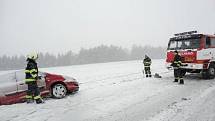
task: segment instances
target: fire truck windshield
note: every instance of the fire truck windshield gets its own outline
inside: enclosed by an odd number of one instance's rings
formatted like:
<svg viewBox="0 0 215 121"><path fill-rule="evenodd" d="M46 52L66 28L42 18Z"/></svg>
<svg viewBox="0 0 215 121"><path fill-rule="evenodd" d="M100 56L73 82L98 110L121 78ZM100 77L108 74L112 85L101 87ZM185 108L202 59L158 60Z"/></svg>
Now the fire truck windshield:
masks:
<svg viewBox="0 0 215 121"><path fill-rule="evenodd" d="M189 38L190 39L186 39L174 40L170 40L168 46L168 50L184 49L196 49L200 47L200 39L198 38L193 39Z"/></svg>

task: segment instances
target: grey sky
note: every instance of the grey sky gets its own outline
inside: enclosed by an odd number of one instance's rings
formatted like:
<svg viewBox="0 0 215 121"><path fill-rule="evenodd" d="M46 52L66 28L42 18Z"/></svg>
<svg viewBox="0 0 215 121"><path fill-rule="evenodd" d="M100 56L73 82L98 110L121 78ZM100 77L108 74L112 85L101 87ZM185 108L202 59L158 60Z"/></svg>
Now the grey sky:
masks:
<svg viewBox="0 0 215 121"><path fill-rule="evenodd" d="M10 55L21 54L25 54L31 51L35 51L56 53L61 53L70 50L78 52L81 47L88 48L104 44L110 45L111 44L126 47L130 47L134 44L140 45L167 46L168 38L175 33L191 30L197 30L204 33L215 34L215 0L0 0L0 56L4 54Z"/></svg>

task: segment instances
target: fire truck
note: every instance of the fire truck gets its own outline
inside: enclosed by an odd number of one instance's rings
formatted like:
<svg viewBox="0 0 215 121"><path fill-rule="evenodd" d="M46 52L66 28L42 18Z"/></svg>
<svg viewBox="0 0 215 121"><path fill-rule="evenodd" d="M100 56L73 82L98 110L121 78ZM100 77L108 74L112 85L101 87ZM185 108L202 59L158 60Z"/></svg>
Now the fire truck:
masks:
<svg viewBox="0 0 215 121"><path fill-rule="evenodd" d="M169 69L173 68L170 65L172 62L174 58L174 51L177 50L181 56L182 58L182 63L186 64L188 66L183 66L182 68L184 76L187 72L192 73L201 73L203 78L211 78L209 79L215 78L215 35L201 34L196 31L188 31L190 32L186 32L175 34L175 36L171 38L170 39L168 45L167 51L166 62L166 67Z"/></svg>

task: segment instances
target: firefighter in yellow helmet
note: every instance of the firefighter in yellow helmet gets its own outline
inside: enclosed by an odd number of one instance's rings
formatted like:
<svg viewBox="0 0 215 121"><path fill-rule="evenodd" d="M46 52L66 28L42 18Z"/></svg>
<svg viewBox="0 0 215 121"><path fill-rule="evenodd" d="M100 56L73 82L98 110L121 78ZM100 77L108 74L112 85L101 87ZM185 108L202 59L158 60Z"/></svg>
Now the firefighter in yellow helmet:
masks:
<svg viewBox="0 0 215 121"><path fill-rule="evenodd" d="M35 99L37 104L42 103L43 103L43 101L40 95L40 92L37 84L38 76L38 69L36 61L38 58L38 54L36 53L29 53L31 54L27 55L27 66L25 70L25 75L26 75L25 79L25 83L29 86L28 87L26 98L27 103L33 103Z"/></svg>

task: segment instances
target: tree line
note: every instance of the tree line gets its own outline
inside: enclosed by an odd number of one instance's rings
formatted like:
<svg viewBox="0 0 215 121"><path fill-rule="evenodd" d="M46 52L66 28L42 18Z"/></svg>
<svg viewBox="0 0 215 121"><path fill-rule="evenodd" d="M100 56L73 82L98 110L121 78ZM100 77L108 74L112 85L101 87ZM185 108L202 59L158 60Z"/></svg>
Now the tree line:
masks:
<svg viewBox="0 0 215 121"><path fill-rule="evenodd" d="M41 67L45 67L64 66L75 65L84 64L97 63L110 62L117 61L138 60L143 59L145 54L146 54L153 59L158 59L165 58L165 54L166 48L162 47L141 46L133 45L131 49L131 50L116 46L110 45L112 46L101 45L93 48L87 49L82 48L77 54L72 52L73 51L69 51L63 54L53 55L55 54L45 53L39 53L38 66ZM25 68L26 64L26 57L22 55L23 56L10 56L4 55L0 57L0 70L1 70L21 69Z"/></svg>

